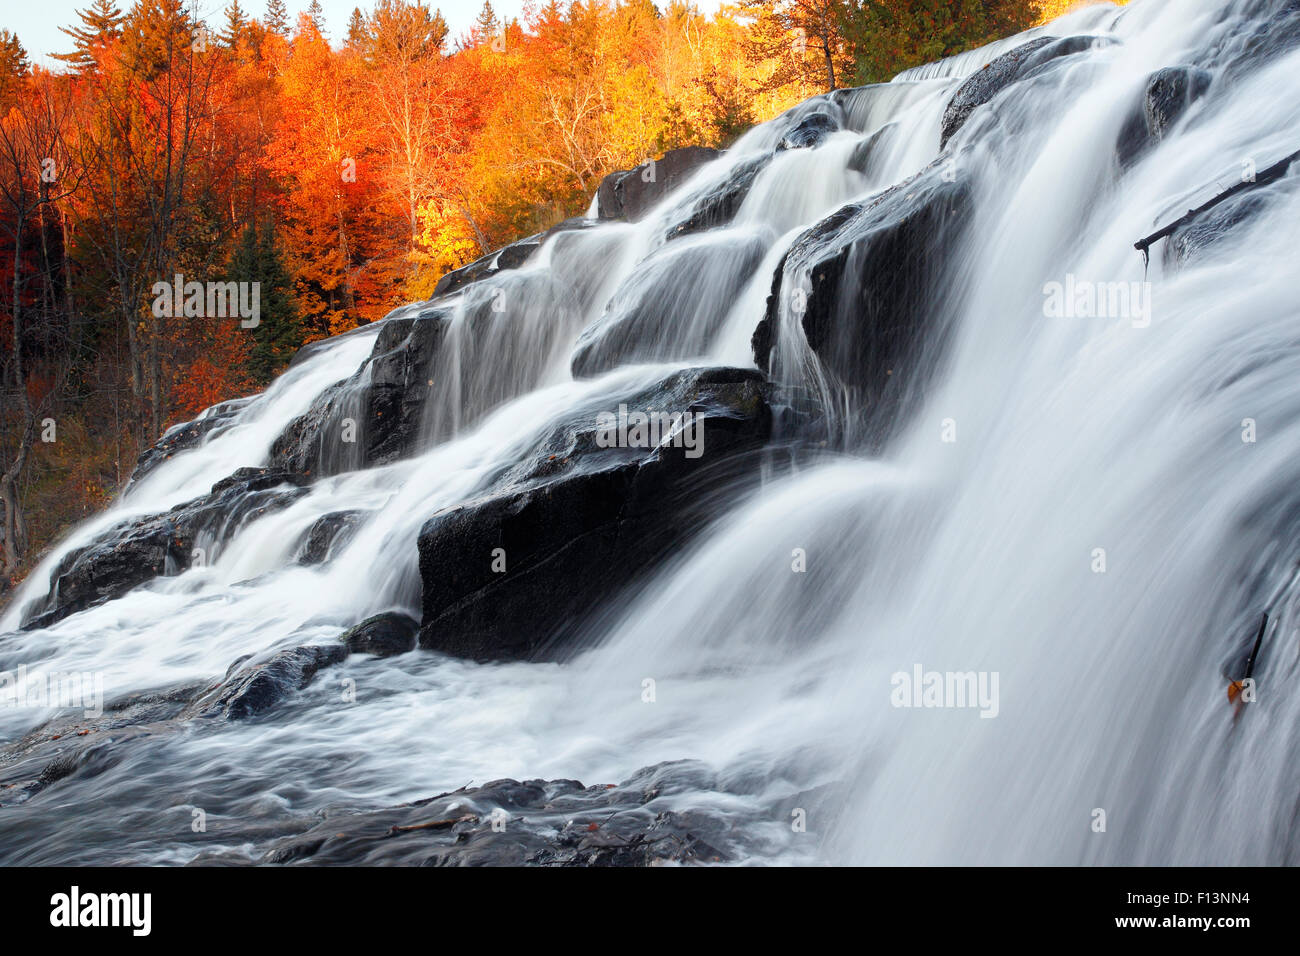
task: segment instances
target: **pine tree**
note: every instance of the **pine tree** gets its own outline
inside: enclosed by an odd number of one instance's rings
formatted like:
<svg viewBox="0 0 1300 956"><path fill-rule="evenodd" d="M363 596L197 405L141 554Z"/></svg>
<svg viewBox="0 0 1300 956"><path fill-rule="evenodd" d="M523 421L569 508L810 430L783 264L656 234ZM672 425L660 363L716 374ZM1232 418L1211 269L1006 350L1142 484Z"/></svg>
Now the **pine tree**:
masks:
<svg viewBox="0 0 1300 956"><path fill-rule="evenodd" d="M364 48L368 39L368 33L365 18L358 6L352 12L349 22L347 36L348 45L356 49Z"/></svg>
<svg viewBox="0 0 1300 956"><path fill-rule="evenodd" d="M247 18L245 13L239 5L238 0L232 0L225 12L226 25L220 36L223 43L232 50L237 48L241 37L247 25Z"/></svg>
<svg viewBox="0 0 1300 956"><path fill-rule="evenodd" d="M54 58L68 63L83 71L92 68L96 62L92 51L96 48L122 36L122 25L127 18L112 0L95 0L88 9L76 13L84 26L78 27L59 27L60 31L72 37L75 49L72 53L54 54Z"/></svg>
<svg viewBox="0 0 1300 956"><path fill-rule="evenodd" d="M30 74L30 64L27 55L15 33L5 29L0 31L0 114L3 113L17 93L22 83Z"/></svg>
<svg viewBox="0 0 1300 956"><path fill-rule="evenodd" d="M316 29L322 36L326 35L323 9L319 0L311 0L306 12L307 15Z"/></svg>
<svg viewBox="0 0 1300 956"><path fill-rule="evenodd" d="M287 35L289 26L288 21L288 10L283 0L268 0L266 11L266 26L269 31L283 37Z"/></svg>
<svg viewBox="0 0 1300 956"><path fill-rule="evenodd" d="M253 341L247 361L247 371L257 384L266 384L285 367L304 340L303 326L292 294L292 281L285 263L284 255L276 236L273 222L267 220L261 227L251 224L245 228L232 255L229 274L233 281L259 283L259 324L250 330Z"/></svg>
<svg viewBox="0 0 1300 956"><path fill-rule="evenodd" d="M484 0L484 4L475 21L475 29L479 42L488 42L500 32L500 23L489 0Z"/></svg>
<svg viewBox="0 0 1300 956"><path fill-rule="evenodd" d="M152 79L170 67L173 57L180 51L188 49L195 39L195 25L180 0L138 0L124 23L122 42L124 60L130 70L143 77Z"/></svg>

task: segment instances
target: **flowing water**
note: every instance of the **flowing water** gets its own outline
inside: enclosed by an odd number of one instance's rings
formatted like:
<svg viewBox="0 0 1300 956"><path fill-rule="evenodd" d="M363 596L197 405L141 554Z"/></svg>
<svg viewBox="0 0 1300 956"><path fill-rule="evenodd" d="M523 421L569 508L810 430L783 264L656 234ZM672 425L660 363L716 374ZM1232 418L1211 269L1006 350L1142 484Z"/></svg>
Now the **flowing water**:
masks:
<svg viewBox="0 0 1300 956"><path fill-rule="evenodd" d="M379 807L505 776L613 782L657 761L703 760L733 786L671 798L747 821L755 860L873 863L1293 863L1300 859L1300 588L1300 311L1295 286L1300 204L1295 172L1208 254L1175 271L1155 250L1148 271L1132 243L1232 183L1246 160L1261 170L1300 147L1300 49L1255 57L1244 37L1287 3L1138 0L1126 8L1090 7L1036 33L1108 39L1019 84L971 117L948 150L973 187L972 222L949 259L936 309L948 334L922 399L881 450L830 449L733 496L709 532L588 629L582 651L564 663L478 664L425 652L384 659L349 657L268 718L160 736L0 812L0 857L12 862L183 862L220 843L221 824L336 805ZM241 655L324 640L379 610L420 608L415 538L428 515L475 495L577 409L605 409L684 365L752 365L749 336L763 315L774 267L801 231L841 206L907 179L938 156L942 111L962 80L1032 34L903 74L894 83L821 98L749 133L636 224L596 224L557 237L510 275L510 319L475 337L490 292L473 286L439 306L453 314L418 457L321 479L293 504L213 543L210 561L39 630L17 631L24 606L42 595L57 558L130 514L157 513L200 494L239 467L266 461L273 439L327 387L351 375L371 351L373 327L333 341L294 366L211 440L154 470L110 511L76 530L27 582L0 622L0 667L102 673L109 695L220 675ZM1184 63L1210 70L1212 86L1155 148L1121 170L1114 144L1151 71ZM816 148L784 151L763 166L730 226L667 241L695 200L771 149L801 115L833 110L841 127ZM928 671L996 674L996 709L895 707L894 674ZM1120 317L1047 317L1045 284L1082 280L1151 284L1147 308ZM772 365L777 380L811 388L851 418L854 394L839 393L789 315L782 315ZM294 546L318 517L345 508L367 513L358 534L322 566L295 565ZM1241 662L1264 610L1271 624L1255 673L1259 698L1234 716L1223 675ZM606 335L622 356L588 379L570 376L573 348ZM50 717L48 709L0 709L0 740L16 739ZM892 125L865 171L848 167L856 145ZM193 807L209 814L206 841L188 833ZM648 303L667 319L656 326L627 320ZM357 703L338 704L342 680L356 680ZM807 833L791 829L791 807L807 811ZM644 679L655 679L655 703L642 701Z"/></svg>

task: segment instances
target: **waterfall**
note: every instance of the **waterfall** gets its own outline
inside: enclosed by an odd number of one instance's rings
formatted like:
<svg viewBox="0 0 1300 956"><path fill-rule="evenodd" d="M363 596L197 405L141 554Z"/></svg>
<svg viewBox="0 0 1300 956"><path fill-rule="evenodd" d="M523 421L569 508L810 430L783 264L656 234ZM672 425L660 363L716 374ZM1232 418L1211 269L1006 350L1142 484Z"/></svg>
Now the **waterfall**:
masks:
<svg viewBox="0 0 1300 956"><path fill-rule="evenodd" d="M380 808L504 777L615 783L665 761L710 772L707 786L683 770L654 806L727 820L736 861L926 864L1262 864L1300 861L1295 799L1300 787L1300 337L1293 272L1300 210L1297 170L1221 205L1140 256L1133 243L1300 148L1300 7L1291 0L1138 0L1122 9L1105 4L877 85L812 98L700 164L634 221L611 221L598 201L514 266L497 259L434 299L310 348L262 395L206 412L191 441L137 476L114 507L77 528L30 575L0 619L0 670L99 674L109 700L218 683L242 660L329 641L370 616L396 610L428 622L427 523L533 487L562 462L596 461L582 428L642 396L678 395L675 374L708 366L766 373L771 435L692 501L684 535L567 630L561 652L491 661L429 649L388 657L356 654L323 671L265 717L163 732L125 723L62 779L0 798L0 855L13 862L187 862L206 852L249 853L255 822L308 818L325 807ZM282 468L293 428L312 474L269 490L249 484L249 508L199 525L182 565L55 619L58 574L84 550L197 499L241 468ZM0 707L0 783L32 780L51 757L29 741L58 707ZM997 694L981 706L917 706L899 674L974 674ZM991 63L1040 41L953 131L949 105ZM1236 708L1227 701L1265 611L1270 621L1254 673L1259 699ZM352 529L315 562L301 560L306 535L341 513ZM1153 100L1153 75L1170 70L1178 102ZM403 425L382 434L366 417L372 406ZM194 807L212 821L206 840L188 828ZM337 437L357 418L360 442Z"/></svg>

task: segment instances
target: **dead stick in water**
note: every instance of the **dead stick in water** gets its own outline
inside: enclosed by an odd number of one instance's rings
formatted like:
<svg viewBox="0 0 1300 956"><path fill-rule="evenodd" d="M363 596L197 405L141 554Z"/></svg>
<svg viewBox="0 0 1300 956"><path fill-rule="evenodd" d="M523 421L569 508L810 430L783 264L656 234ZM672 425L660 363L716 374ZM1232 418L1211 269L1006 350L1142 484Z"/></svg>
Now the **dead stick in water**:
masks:
<svg viewBox="0 0 1300 956"><path fill-rule="evenodd" d="M1268 614L1266 610L1262 615L1260 626L1251 654L1247 661L1245 677L1241 680L1231 682L1228 691L1228 698L1230 702L1234 702L1244 689L1245 682L1251 680L1256 661L1268 625Z"/></svg>
<svg viewBox="0 0 1300 956"><path fill-rule="evenodd" d="M1143 254L1144 263L1149 263L1149 247L1156 242L1171 235L1177 228L1231 197L1249 189L1269 184L1282 178L1288 171L1293 162L1300 158L1300 151L1297 151L1259 173L1251 180L1241 182L1217 195L1200 206L1193 209L1156 232L1135 242L1134 247Z"/></svg>

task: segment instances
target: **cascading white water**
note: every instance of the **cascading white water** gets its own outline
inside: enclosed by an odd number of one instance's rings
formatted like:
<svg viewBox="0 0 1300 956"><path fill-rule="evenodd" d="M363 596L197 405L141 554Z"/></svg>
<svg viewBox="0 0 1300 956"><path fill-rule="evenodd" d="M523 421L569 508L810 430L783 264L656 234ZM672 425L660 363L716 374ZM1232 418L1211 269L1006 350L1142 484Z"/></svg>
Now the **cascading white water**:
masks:
<svg viewBox="0 0 1300 956"><path fill-rule="evenodd" d="M1295 863L1300 741L1295 569L1300 553L1300 334L1292 275L1300 200L1292 175L1260 213L1178 272L1153 255L1149 273L1131 244L1188 205L1184 196L1246 159L1260 169L1300 147L1300 50L1214 85L1162 143L1121 174L1113 147L1149 73L1231 47L1253 3L1139 0L1126 8L1090 7L1038 33L1110 38L997 99L959 133L952 148L975 190L973 220L949 267L956 280L940 308L953 335L923 402L878 457L829 455L738 500L706 537L662 569L565 664L476 664L431 654L349 659L306 689L290 714L167 739L81 784L111 831L63 835L56 808L0 807L0 851L17 860L112 859L183 862L197 850L162 833L156 820L201 804L214 819L252 817L269 804L306 812L333 803L380 806L506 775L611 782L661 760L702 759L736 785L712 809L745 817L772 860L872 863ZM474 496L576 408L602 409L675 368L706 361L745 365L778 260L806 225L908 177L939 155L939 118L958 83L1027 34L841 98L842 129L814 149L786 151L762 168L730 228L666 242L684 209L781 139L790 117L755 129L637 224L598 225L558 236L506 283L515 321L493 333L494 351L452 348L440 372L441 441L408 461L319 479L303 497L222 543L212 561L36 631L15 631L61 556L117 521L189 500L238 467L265 462L276 435L371 352L373 330L339 339L295 366L210 441L158 467L109 512L79 529L30 578L0 623L0 667L103 672L111 695L219 675L240 655L327 639L373 612L419 606L415 537L428 515ZM654 360L574 382L568 372L571 349L620 293L691 306L659 272L716 247L728 290L689 321L625 333ZM892 676L923 670L997 674L997 712L894 707ZM1146 316L1047 318L1043 287L1066 278L1153 284ZM1260 700L1234 719L1222 673L1266 608L1274 621L1259 670ZM368 514L356 537L322 566L295 566L293 547L318 517L345 508ZM776 368L817 367L794 322L783 323ZM892 124L897 130L865 173L847 167L855 145ZM0 710L0 739L16 738L50 716L46 711ZM488 292L471 287L448 304L462 323ZM358 703L339 706L339 681L356 681ZM808 810L808 832L791 832L791 808ZM1242 441L1243 420L1254 421L1259 440ZM644 679L656 681L655 703L642 701Z"/></svg>

